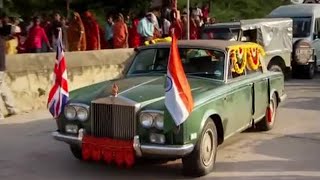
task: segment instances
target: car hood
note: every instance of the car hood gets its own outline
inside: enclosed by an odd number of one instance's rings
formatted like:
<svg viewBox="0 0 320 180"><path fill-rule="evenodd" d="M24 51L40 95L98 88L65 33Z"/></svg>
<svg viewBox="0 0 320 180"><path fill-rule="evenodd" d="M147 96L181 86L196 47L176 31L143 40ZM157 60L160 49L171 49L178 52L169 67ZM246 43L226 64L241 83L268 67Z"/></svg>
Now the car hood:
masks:
<svg viewBox="0 0 320 180"><path fill-rule="evenodd" d="M119 89L118 95L124 97L125 97L139 103L143 106L152 104L153 103L158 103L164 100L165 94L165 86L164 88L165 81L165 76L140 76L138 77L132 77L111 81L107 81L85 87L71 92L70 95L71 102L78 102L82 103L89 104L92 100L105 97L112 95L112 87L115 82ZM195 78L188 78L189 83L191 88L193 98L196 105L196 102L201 93L216 88L223 84L208 79L193 77Z"/></svg>

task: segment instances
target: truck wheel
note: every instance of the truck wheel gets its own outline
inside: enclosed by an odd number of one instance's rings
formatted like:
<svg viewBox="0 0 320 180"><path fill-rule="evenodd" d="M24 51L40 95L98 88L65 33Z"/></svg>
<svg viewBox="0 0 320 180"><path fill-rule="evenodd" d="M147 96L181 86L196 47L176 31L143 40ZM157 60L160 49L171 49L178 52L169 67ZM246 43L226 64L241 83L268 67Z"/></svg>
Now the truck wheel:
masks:
<svg viewBox="0 0 320 180"><path fill-rule="evenodd" d="M269 69L268 67L269 71L277 72L280 72L284 74L284 73L281 67L279 67L281 66L277 64L274 64L270 65Z"/></svg>
<svg viewBox="0 0 320 180"><path fill-rule="evenodd" d="M305 74L308 79L313 79L315 75L316 70L315 63L309 63L305 68Z"/></svg>
<svg viewBox="0 0 320 180"><path fill-rule="evenodd" d="M260 121L256 124L256 128L261 131L267 131L271 130L274 126L276 118L277 104L277 97L275 93L272 96L272 98L270 100L269 106L267 107L265 117Z"/></svg>
<svg viewBox="0 0 320 180"><path fill-rule="evenodd" d="M78 159L78 160L82 160L83 159L82 156L82 151L80 147L76 146L74 146L70 145L70 149L74 157Z"/></svg>
<svg viewBox="0 0 320 180"><path fill-rule="evenodd" d="M184 174L188 176L197 177L205 175L209 173L213 170L215 163L216 159L217 145L217 132L216 127L212 119L209 118L206 122L206 123L202 131L201 135L196 144L192 153L182 159L183 165L183 170Z"/></svg>

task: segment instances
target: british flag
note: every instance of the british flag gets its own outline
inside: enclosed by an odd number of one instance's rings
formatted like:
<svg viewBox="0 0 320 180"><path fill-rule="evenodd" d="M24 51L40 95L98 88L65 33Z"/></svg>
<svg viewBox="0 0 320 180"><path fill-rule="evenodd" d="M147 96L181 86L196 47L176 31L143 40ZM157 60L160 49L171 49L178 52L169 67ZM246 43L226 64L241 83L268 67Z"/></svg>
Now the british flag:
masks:
<svg viewBox="0 0 320 180"><path fill-rule="evenodd" d="M68 87L67 72L66 60L65 59L62 41L62 35L61 30L60 28L59 35L57 41L56 55L56 59L54 69L54 84L52 88L49 93L48 102L47 106L50 112L55 119L59 116L67 102L69 97Z"/></svg>

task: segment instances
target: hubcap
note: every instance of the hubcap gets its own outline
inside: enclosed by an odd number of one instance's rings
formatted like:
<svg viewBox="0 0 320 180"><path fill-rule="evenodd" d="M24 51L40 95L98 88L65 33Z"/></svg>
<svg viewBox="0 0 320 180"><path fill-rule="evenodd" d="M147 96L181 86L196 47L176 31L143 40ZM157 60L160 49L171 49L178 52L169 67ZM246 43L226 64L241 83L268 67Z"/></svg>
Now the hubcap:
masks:
<svg viewBox="0 0 320 180"><path fill-rule="evenodd" d="M202 163L206 166L209 166L211 163L213 159L214 153L214 148L213 133L211 129L208 129L205 133L202 139L201 146L201 159Z"/></svg>

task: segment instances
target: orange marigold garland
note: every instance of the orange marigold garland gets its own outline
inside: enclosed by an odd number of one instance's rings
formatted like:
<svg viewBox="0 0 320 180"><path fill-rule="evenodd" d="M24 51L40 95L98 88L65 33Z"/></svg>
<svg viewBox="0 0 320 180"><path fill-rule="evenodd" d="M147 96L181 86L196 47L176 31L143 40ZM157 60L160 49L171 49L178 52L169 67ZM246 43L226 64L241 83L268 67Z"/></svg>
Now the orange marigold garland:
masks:
<svg viewBox="0 0 320 180"><path fill-rule="evenodd" d="M259 55L260 57L259 49L255 47L256 48L251 47L253 48L248 48L247 53L248 65L248 69L255 70L257 70L259 68L260 62Z"/></svg>
<svg viewBox="0 0 320 180"><path fill-rule="evenodd" d="M242 74L244 71L246 67L247 61L246 49L240 47L236 50L234 50L234 49L230 51L230 56L233 66L233 70L238 74Z"/></svg>

